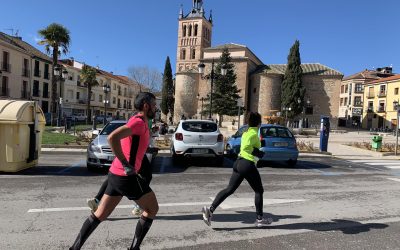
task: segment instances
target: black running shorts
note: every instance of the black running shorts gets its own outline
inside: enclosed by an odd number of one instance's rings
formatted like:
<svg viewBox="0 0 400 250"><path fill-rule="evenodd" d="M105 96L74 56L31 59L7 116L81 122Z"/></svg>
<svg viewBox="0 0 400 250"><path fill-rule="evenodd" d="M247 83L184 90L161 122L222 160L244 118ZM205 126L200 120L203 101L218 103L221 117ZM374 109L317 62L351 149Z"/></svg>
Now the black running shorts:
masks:
<svg viewBox="0 0 400 250"><path fill-rule="evenodd" d="M109 172L108 175L108 184L105 193L110 196L126 196L130 200L139 200L143 195L148 193L152 191L147 181L141 178L136 175L126 176L119 176Z"/></svg>

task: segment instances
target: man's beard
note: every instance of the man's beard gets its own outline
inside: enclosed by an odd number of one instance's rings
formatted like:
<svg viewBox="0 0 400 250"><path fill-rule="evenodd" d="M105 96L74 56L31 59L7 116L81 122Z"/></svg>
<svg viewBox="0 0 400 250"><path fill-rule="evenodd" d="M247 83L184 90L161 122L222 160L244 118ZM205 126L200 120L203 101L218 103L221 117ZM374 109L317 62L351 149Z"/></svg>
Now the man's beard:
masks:
<svg viewBox="0 0 400 250"><path fill-rule="evenodd" d="M151 111L153 110L148 110L146 115L148 119L153 119L155 116L155 112Z"/></svg>

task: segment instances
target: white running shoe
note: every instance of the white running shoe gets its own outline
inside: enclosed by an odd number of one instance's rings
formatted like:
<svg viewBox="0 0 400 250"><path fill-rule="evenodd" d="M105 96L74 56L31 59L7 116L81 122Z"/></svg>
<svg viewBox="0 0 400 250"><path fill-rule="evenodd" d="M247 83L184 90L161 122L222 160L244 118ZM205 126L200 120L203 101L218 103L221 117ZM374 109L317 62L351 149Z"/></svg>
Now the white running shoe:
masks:
<svg viewBox="0 0 400 250"><path fill-rule="evenodd" d="M132 211L132 214L136 216L140 216L141 215L143 211L142 210L139 206L140 205L134 205L134 207Z"/></svg>
<svg viewBox="0 0 400 250"><path fill-rule="evenodd" d="M211 226L211 223L212 213L208 207L206 206L205 205L202 209L202 211L203 221L209 226Z"/></svg>
<svg viewBox="0 0 400 250"><path fill-rule="evenodd" d="M261 227L269 225L273 222L273 219L269 217L265 218L264 218L260 220L258 219L256 219L255 226L257 227Z"/></svg>
<svg viewBox="0 0 400 250"><path fill-rule="evenodd" d="M91 198L93 199L87 199L87 203L90 209L94 212L97 210L99 203L99 201L95 198Z"/></svg>

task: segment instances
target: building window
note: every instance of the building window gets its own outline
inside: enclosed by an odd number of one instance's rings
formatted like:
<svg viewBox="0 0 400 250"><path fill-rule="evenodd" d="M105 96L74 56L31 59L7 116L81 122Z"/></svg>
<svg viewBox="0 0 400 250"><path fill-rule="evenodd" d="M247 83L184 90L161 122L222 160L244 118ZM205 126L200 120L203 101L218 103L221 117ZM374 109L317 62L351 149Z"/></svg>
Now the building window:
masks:
<svg viewBox="0 0 400 250"><path fill-rule="evenodd" d="M378 112L384 112L385 110L385 101L380 101L379 103Z"/></svg>
<svg viewBox="0 0 400 250"><path fill-rule="evenodd" d="M254 88L253 91L253 93L256 93L257 92L257 88Z"/></svg>
<svg viewBox="0 0 400 250"><path fill-rule="evenodd" d="M39 97L40 90L39 89L39 81L35 80L33 82L33 96L35 97Z"/></svg>
<svg viewBox="0 0 400 250"><path fill-rule="evenodd" d="M198 26L196 23L194 26L194 36L197 36L198 34Z"/></svg>
<svg viewBox="0 0 400 250"><path fill-rule="evenodd" d="M399 91L399 88L395 88L394 90L394 94L397 95L398 95Z"/></svg>
<svg viewBox="0 0 400 250"><path fill-rule="evenodd" d="M191 36L192 34L192 26L190 23L188 30L188 36Z"/></svg>
<svg viewBox="0 0 400 250"><path fill-rule="evenodd" d="M305 114L308 115L313 115L313 107L311 106L306 106L305 110Z"/></svg>
<svg viewBox="0 0 400 250"><path fill-rule="evenodd" d="M348 93L348 85L345 85L345 93Z"/></svg>
<svg viewBox="0 0 400 250"><path fill-rule="evenodd" d="M49 64L45 64L44 73L44 79L50 79L49 72Z"/></svg>
<svg viewBox="0 0 400 250"><path fill-rule="evenodd" d="M80 92L76 92L76 99L79 100L80 98Z"/></svg>
<svg viewBox="0 0 400 250"><path fill-rule="evenodd" d="M103 95L100 94L99 97L99 102L103 102Z"/></svg>
<svg viewBox="0 0 400 250"><path fill-rule="evenodd" d="M368 112L372 112L373 110L373 101L369 101L368 103L368 107L367 108Z"/></svg>
<svg viewBox="0 0 400 250"><path fill-rule="evenodd" d="M341 88L340 93L344 93L344 85L341 85Z"/></svg>
<svg viewBox="0 0 400 250"><path fill-rule="evenodd" d="M192 49L191 53L192 51L191 55L191 59L195 59L196 50L194 49Z"/></svg>
<svg viewBox="0 0 400 250"><path fill-rule="evenodd" d="M340 106L343 106L343 98L340 98Z"/></svg>
<svg viewBox="0 0 400 250"><path fill-rule="evenodd" d="M379 95L384 96L382 95L386 95L386 85L380 85L380 90Z"/></svg>
<svg viewBox="0 0 400 250"><path fill-rule="evenodd" d="M116 97L113 97L113 104L116 104Z"/></svg>
<svg viewBox="0 0 400 250"><path fill-rule="evenodd" d="M2 65L1 70L2 70L6 72L10 72L9 56L9 53L5 51L3 51L3 60L1 64L2 64L1 67Z"/></svg>
<svg viewBox="0 0 400 250"><path fill-rule="evenodd" d="M113 86L113 90L116 90L116 84L114 82Z"/></svg>
<svg viewBox="0 0 400 250"><path fill-rule="evenodd" d="M180 57L181 60L185 60L186 56L186 51L187 50L183 49L181 51L181 59Z"/></svg>
<svg viewBox="0 0 400 250"><path fill-rule="evenodd" d="M23 81L22 86L21 94L21 98L26 99L28 99L28 90L27 92L28 85L27 81Z"/></svg>
<svg viewBox="0 0 400 250"><path fill-rule="evenodd" d="M34 75L35 77L39 77L41 76L40 72L41 74L39 67L39 61L35 60L34 69Z"/></svg>
<svg viewBox="0 0 400 250"><path fill-rule="evenodd" d="M354 106L362 106L361 96L357 96L355 97L354 98Z"/></svg>
<svg viewBox="0 0 400 250"><path fill-rule="evenodd" d="M183 37L187 36L186 35L187 26L185 24L183 27Z"/></svg>
<svg viewBox="0 0 400 250"><path fill-rule="evenodd" d="M49 98L48 83L43 83L43 98Z"/></svg>
<svg viewBox="0 0 400 250"><path fill-rule="evenodd" d="M355 87L355 92L358 93L364 92L363 91L362 84L356 84Z"/></svg>
<svg viewBox="0 0 400 250"><path fill-rule="evenodd" d="M25 59L24 57L23 62L22 76L27 77L31 76L29 74L29 63L28 59Z"/></svg>
<svg viewBox="0 0 400 250"><path fill-rule="evenodd" d="M4 76L2 78L2 83L0 91L1 91L0 94L0 96L9 96L8 81L8 77Z"/></svg>
<svg viewBox="0 0 400 250"><path fill-rule="evenodd" d="M344 105L348 105L348 98L346 98L348 97L344 98Z"/></svg>

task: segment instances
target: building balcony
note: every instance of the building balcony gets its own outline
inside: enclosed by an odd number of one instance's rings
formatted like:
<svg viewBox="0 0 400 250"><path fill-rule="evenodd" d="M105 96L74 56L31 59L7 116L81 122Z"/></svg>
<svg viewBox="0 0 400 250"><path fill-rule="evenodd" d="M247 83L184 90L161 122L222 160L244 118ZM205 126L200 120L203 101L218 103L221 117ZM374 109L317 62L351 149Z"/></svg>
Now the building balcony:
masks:
<svg viewBox="0 0 400 250"><path fill-rule="evenodd" d="M386 97L386 92L379 92L378 97Z"/></svg>
<svg viewBox="0 0 400 250"><path fill-rule="evenodd" d="M363 90L359 90L355 89L354 92L354 93L358 94L362 94L364 91Z"/></svg>
<svg viewBox="0 0 400 250"><path fill-rule="evenodd" d="M30 70L26 68L23 68L22 71L22 76L25 77L30 77Z"/></svg>
<svg viewBox="0 0 400 250"><path fill-rule="evenodd" d="M376 112L379 113L385 112L385 108L384 108L381 107L377 109Z"/></svg>
<svg viewBox="0 0 400 250"><path fill-rule="evenodd" d="M6 62L2 62L0 63L1 67L1 71L11 73L11 65Z"/></svg>
<svg viewBox="0 0 400 250"><path fill-rule="evenodd" d="M0 92L0 96L5 97L9 97L10 93L9 95L10 91L9 88L1 88Z"/></svg>
<svg viewBox="0 0 400 250"><path fill-rule="evenodd" d="M362 107L363 105L363 103L361 102L357 102L359 103L354 103L353 106L356 107Z"/></svg>

